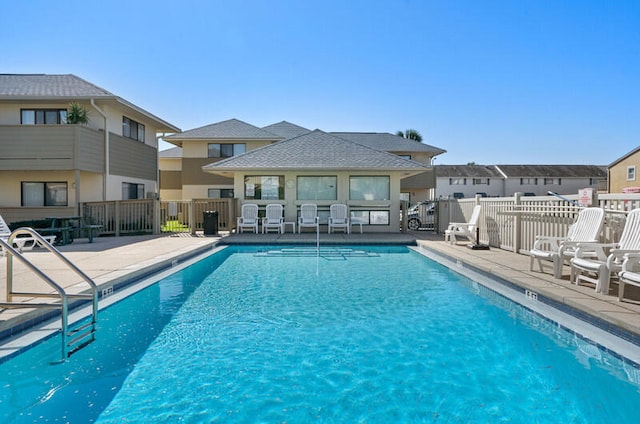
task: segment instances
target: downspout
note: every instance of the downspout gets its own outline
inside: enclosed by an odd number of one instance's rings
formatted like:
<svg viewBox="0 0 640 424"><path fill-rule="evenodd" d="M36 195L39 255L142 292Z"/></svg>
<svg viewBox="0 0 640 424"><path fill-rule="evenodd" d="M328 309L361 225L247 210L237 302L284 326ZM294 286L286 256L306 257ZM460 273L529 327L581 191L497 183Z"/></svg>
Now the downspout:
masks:
<svg viewBox="0 0 640 424"><path fill-rule="evenodd" d="M109 156L109 132L107 126L107 117L106 113L99 108L95 103L94 99L91 97L90 102L93 108L103 117L104 121L104 151L105 159L104 166L103 189L103 193L102 200L105 201L107 200L107 186L109 171L109 163L110 165Z"/></svg>
<svg viewBox="0 0 640 424"><path fill-rule="evenodd" d="M504 197L508 196L507 191L507 184L508 176L502 171L498 165L494 165L494 168L499 172L502 177L503 188L502 191L502 197Z"/></svg>
<svg viewBox="0 0 640 424"><path fill-rule="evenodd" d="M159 158L159 151L160 153L159 146L159 141L166 136L166 132L162 132L162 134L158 136L157 134L156 139L156 150L157 152L156 157L157 161L156 166L156 174L155 191L157 194L158 200L160 197L160 193L159 189L160 179Z"/></svg>

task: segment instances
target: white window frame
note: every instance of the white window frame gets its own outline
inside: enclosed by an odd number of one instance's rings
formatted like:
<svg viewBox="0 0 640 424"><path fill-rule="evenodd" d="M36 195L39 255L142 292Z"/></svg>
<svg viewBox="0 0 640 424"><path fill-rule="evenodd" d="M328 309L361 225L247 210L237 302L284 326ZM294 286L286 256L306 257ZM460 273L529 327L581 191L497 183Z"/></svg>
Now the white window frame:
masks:
<svg viewBox="0 0 640 424"><path fill-rule="evenodd" d="M466 178L450 178L449 181L449 185L466 185Z"/></svg>
<svg viewBox="0 0 640 424"><path fill-rule="evenodd" d="M635 181L636 179L636 166L629 166L628 165L626 175L627 177L627 181Z"/></svg>
<svg viewBox="0 0 640 424"><path fill-rule="evenodd" d="M390 184L391 178L387 175L351 175L349 178L349 200L357 200L374 201L381 200L385 201L390 199Z"/></svg>
<svg viewBox="0 0 640 424"><path fill-rule="evenodd" d="M305 176L297 176L296 189L296 200L337 200L337 185L338 177L335 175Z"/></svg>
<svg viewBox="0 0 640 424"><path fill-rule="evenodd" d="M208 143L207 148L207 158L224 158L236 156L242 154L246 152L246 143ZM231 154L227 154L230 152L223 152L223 146L231 149ZM212 146L218 146L216 155L216 148Z"/></svg>

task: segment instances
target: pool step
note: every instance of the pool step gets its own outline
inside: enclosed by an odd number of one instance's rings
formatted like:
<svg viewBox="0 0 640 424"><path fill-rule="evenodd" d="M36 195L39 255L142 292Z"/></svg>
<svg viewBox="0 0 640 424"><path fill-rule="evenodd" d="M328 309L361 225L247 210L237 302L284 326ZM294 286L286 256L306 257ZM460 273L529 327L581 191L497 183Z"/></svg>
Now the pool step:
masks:
<svg viewBox="0 0 640 424"><path fill-rule="evenodd" d="M319 250L315 248L284 248L282 249L265 251L256 253L255 256L276 257L291 257L320 256L324 258L336 258L359 257L379 257L379 253L364 251L366 250L357 250L346 248L320 248Z"/></svg>

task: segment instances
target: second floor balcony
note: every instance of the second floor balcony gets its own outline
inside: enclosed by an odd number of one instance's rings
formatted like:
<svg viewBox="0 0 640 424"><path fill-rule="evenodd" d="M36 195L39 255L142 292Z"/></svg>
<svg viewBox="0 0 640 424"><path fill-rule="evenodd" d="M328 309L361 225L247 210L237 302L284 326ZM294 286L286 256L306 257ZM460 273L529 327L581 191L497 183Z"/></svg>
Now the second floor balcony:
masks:
<svg viewBox="0 0 640 424"><path fill-rule="evenodd" d="M30 171L37 170L69 170L78 169L93 172L103 172L105 159L104 146L104 133L78 125L7 125L0 127L0 170Z"/></svg>

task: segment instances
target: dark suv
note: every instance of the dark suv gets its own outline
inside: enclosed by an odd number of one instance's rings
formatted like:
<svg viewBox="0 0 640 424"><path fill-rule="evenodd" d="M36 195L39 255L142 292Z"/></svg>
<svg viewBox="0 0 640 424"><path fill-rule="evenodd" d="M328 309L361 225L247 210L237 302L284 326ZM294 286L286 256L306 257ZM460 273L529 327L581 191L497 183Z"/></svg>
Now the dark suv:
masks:
<svg viewBox="0 0 640 424"><path fill-rule="evenodd" d="M436 202L420 202L408 209L407 221L408 230L415 231L422 228L431 229L435 229L435 224Z"/></svg>

